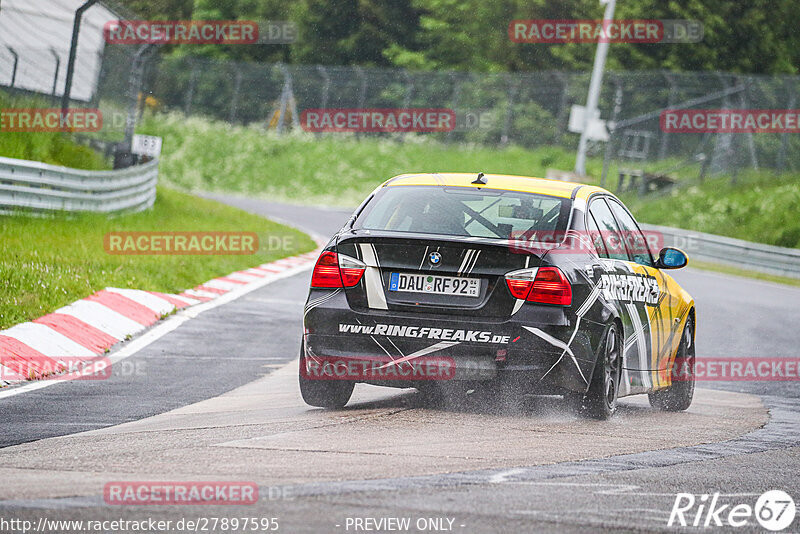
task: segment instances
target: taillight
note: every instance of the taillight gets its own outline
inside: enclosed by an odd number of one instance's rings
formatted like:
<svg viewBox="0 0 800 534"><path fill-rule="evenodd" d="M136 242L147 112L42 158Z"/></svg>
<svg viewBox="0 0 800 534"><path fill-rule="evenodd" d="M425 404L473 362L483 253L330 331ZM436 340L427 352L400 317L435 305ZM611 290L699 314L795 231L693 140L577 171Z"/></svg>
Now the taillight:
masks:
<svg viewBox="0 0 800 534"><path fill-rule="evenodd" d="M572 296L572 290L570 284L560 269L553 267L541 267L538 271L531 291L527 298L528 301L535 302L567 306L571 304Z"/></svg>
<svg viewBox="0 0 800 534"><path fill-rule="evenodd" d="M571 286L561 270L555 267L542 267L531 269L525 269L508 273L505 278L510 292L516 298L539 303L567 306L571 304L572 296Z"/></svg>
<svg viewBox="0 0 800 534"><path fill-rule="evenodd" d="M358 284L365 271L366 265L356 259L330 251L324 251L317 260L312 276L311 286L317 288L333 288L352 287Z"/></svg>
<svg viewBox="0 0 800 534"><path fill-rule="evenodd" d="M537 269L525 269L511 272L505 275L505 279L509 290L514 297L518 299L525 300L529 294L534 281Z"/></svg>
<svg viewBox="0 0 800 534"><path fill-rule="evenodd" d="M364 263L351 257L339 254L338 257L338 262L344 287L353 287L358 284L364 274L366 267Z"/></svg>

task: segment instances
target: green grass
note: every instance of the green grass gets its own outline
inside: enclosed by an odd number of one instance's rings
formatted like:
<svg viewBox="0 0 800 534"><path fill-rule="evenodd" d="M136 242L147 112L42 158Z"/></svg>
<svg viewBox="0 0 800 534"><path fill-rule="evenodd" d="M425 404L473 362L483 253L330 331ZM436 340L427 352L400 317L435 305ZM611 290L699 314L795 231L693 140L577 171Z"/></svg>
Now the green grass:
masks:
<svg viewBox="0 0 800 534"><path fill-rule="evenodd" d="M797 214L800 203L800 180L796 174L774 174L767 171L750 171L740 175L736 184L732 186L728 177L711 179L702 184L676 189L667 195L646 197L641 199L633 195L622 195L623 199L640 221L644 222L693 230L779 246L800 248L800 219Z"/></svg>
<svg viewBox="0 0 800 534"><path fill-rule="evenodd" d="M295 230L234 208L162 187L152 210L113 218L102 215L82 215L71 219L59 218L48 219L19 216L0 216L0 329L38 317L109 286L177 293L213 278L283 257L312 250L315 246L309 237ZM261 247L255 255L149 255L109 255L103 249L103 238L106 233L117 231L250 231L259 234ZM287 249L269 249L267 237L271 235L286 237Z"/></svg>
<svg viewBox="0 0 800 534"><path fill-rule="evenodd" d="M164 137L161 175L166 182L179 189L230 192L299 203L350 206L356 205L376 186L389 177L400 173L442 171L502 173L543 176L547 168L570 169L574 166L574 152L555 147L542 147L532 150L515 147L472 146L438 143L423 135L407 136L405 141L341 135L315 136L311 134L294 133L280 137L257 127L230 127L225 123L173 114L146 117L140 132ZM796 216L800 200L800 179L797 174L777 175L767 170L743 172L738 178L738 185L731 186L729 177L710 178L703 184L676 188L669 194L638 198L634 192L621 195L639 220L787 247L800 247L800 219ZM598 183L602 167L602 157L589 158L587 183ZM683 184L697 179L698 166L680 169L675 175ZM611 165L608 188L616 188L616 165ZM651 164L655 167L668 168L672 160Z"/></svg>
<svg viewBox="0 0 800 534"><path fill-rule="evenodd" d="M50 164L88 170L105 170L110 168L104 158L88 147L75 143L67 133L44 132L16 132L0 131L0 157L37 161ZM48 100L31 98L13 98L6 93L0 91L0 109L11 108L48 108L53 106Z"/></svg>
<svg viewBox="0 0 800 534"><path fill-rule="evenodd" d="M257 127L230 127L224 123L174 114L147 117L137 132L164 137L161 165L161 174L166 183L183 190L233 192L285 201L327 205L352 206L359 204L367 194L386 179L401 173L442 171L499 173L544 176L547 168L570 169L574 166L574 153L556 147L546 147L534 151L516 147L501 149L490 146L468 146L433 142L421 135L408 135L404 142L368 137L358 138L341 134L317 137L312 134L294 133L280 137ZM592 158L588 165L589 174L599 176L603 161Z"/></svg>

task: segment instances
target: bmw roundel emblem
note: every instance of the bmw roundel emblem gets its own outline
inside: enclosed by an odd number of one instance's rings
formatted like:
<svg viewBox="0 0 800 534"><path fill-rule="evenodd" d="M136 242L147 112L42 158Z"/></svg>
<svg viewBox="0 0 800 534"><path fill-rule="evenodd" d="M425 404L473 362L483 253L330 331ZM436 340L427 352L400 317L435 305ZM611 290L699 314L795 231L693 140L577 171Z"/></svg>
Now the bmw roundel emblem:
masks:
<svg viewBox="0 0 800 534"><path fill-rule="evenodd" d="M431 253L430 252L429 259L430 263L434 265L436 265L440 263L441 259L441 255L439 252L435 251Z"/></svg>

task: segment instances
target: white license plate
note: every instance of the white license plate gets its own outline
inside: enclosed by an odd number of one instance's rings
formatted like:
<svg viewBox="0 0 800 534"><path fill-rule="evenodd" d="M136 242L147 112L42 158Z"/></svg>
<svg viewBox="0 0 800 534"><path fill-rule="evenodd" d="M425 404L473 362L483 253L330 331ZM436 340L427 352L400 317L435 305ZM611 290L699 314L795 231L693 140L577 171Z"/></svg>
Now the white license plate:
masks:
<svg viewBox="0 0 800 534"><path fill-rule="evenodd" d="M459 296L478 297L480 289L480 280L473 278L452 277L423 274L391 273L390 277L389 290L393 292L405 292L454 295Z"/></svg>

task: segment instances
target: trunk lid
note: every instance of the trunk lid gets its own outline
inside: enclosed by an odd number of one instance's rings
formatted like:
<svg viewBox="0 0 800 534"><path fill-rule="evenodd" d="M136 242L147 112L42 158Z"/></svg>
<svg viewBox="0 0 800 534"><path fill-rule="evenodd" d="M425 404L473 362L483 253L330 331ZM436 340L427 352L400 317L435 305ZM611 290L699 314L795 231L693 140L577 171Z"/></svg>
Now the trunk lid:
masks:
<svg viewBox="0 0 800 534"><path fill-rule="evenodd" d="M505 284L504 275L511 271L540 265L540 256L510 247L508 241L433 235L406 235L395 232L382 232L358 230L340 235L337 245L338 252L358 259L368 265L363 282L347 291L348 302L353 309L389 310L405 312L476 316L501 318L511 316L518 300L512 296ZM445 294L426 292L422 286L429 286Z"/></svg>

